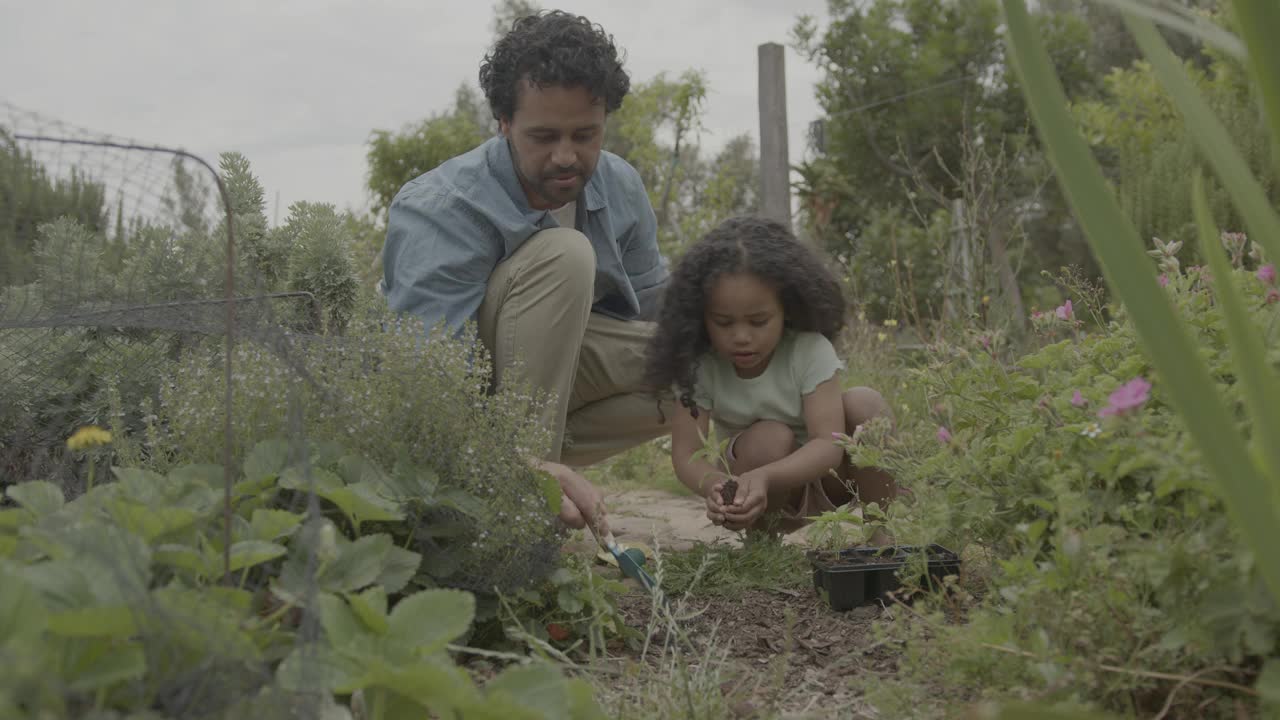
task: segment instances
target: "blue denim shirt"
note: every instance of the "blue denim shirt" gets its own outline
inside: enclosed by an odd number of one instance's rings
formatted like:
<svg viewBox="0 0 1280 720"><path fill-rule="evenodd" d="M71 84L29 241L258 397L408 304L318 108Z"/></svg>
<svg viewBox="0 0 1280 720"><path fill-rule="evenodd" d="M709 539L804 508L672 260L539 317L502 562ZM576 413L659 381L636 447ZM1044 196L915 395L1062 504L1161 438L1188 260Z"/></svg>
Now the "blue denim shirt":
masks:
<svg viewBox="0 0 1280 720"><path fill-rule="evenodd" d="M405 184L390 206L380 288L392 310L417 315L431 328L443 321L452 330L473 319L484 298L488 278L498 264L508 258L535 232L560 226L549 211L531 209L514 169L507 139L497 136ZM579 229L591 240L597 258L595 311L623 319L653 319L669 272L657 245L656 218L638 172L619 156L604 151L578 200Z"/></svg>

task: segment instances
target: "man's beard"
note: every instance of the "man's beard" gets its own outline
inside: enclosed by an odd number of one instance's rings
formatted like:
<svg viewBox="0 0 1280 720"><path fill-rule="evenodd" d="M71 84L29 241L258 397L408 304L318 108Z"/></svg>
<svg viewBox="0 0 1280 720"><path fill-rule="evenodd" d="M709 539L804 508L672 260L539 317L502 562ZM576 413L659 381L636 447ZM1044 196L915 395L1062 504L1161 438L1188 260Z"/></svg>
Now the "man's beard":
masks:
<svg viewBox="0 0 1280 720"><path fill-rule="evenodd" d="M577 168L573 168L563 172L559 172L548 175L541 175L535 180L526 175L522 167L520 157L513 143L508 139L508 143L513 162L513 166L523 186L535 192L542 200L552 203L566 204L577 200L585 190L586 183L590 176L590 172ZM562 176L569 173L575 173L577 182L570 195L566 196L564 191L554 185L553 177Z"/></svg>

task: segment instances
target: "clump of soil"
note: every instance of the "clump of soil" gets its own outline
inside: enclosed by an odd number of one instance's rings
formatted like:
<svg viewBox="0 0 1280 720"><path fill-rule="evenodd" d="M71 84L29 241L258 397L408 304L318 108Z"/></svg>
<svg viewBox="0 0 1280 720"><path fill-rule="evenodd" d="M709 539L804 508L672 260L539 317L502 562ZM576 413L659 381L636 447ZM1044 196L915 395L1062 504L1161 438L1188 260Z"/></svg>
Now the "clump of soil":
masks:
<svg viewBox="0 0 1280 720"><path fill-rule="evenodd" d="M731 478L723 483L721 487L721 495L723 504L728 505L733 504L739 484L735 479Z"/></svg>

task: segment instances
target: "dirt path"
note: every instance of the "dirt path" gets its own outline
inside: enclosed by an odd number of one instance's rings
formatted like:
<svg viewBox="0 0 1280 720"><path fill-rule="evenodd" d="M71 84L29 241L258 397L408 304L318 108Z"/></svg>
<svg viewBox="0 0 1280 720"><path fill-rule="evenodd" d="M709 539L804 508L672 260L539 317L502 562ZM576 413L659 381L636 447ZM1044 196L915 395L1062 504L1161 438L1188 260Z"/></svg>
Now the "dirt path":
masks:
<svg viewBox="0 0 1280 720"><path fill-rule="evenodd" d="M689 495L678 496L661 490L632 490L608 491L609 523L620 543L639 542L652 547L657 542L662 549L686 550L696 543L728 542L739 544L738 534L714 525L706 518L704 501ZM804 544L805 537L803 531L785 537L783 542Z"/></svg>

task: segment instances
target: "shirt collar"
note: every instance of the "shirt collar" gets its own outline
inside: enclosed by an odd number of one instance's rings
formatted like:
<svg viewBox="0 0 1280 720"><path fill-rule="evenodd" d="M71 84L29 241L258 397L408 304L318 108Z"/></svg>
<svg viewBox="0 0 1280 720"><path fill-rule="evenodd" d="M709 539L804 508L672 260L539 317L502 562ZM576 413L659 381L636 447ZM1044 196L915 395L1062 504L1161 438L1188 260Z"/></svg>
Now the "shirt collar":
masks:
<svg viewBox="0 0 1280 720"><path fill-rule="evenodd" d="M528 208L528 200L514 170L513 159L507 139L500 134L489 140L490 146L489 151L490 165L495 176L506 192L518 206ZM604 182L600 173L600 158L598 158L596 170L589 179L579 200L584 201L587 211L597 211L607 206ZM546 211L529 210L541 214Z"/></svg>

